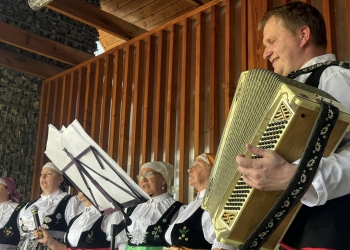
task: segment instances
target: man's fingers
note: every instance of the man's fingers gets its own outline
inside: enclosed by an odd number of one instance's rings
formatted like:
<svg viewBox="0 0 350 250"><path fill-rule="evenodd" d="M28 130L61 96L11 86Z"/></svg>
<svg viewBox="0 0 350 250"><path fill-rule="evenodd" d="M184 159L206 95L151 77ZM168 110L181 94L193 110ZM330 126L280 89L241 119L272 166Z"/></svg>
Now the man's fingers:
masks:
<svg viewBox="0 0 350 250"><path fill-rule="evenodd" d="M259 156L265 156L266 154L266 152L267 150L260 148L254 146L250 144L246 144L246 147L247 151L251 153L252 154Z"/></svg>

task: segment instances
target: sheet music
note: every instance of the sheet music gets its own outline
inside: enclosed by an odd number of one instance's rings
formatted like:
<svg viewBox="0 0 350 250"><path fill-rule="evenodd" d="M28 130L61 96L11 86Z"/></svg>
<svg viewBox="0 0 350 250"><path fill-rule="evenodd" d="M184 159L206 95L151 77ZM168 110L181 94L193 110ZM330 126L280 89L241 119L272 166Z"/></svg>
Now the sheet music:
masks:
<svg viewBox="0 0 350 250"><path fill-rule="evenodd" d="M147 200L150 198L130 177L104 150L100 148L84 130L77 120L76 120L66 128L64 126L60 131L50 124L49 129L45 153L50 159L61 171L65 170L64 174L68 177L79 190L98 208L102 211L107 209L120 210L116 205L115 200L124 207L134 206ZM73 162L68 168L65 167L73 161L64 150L68 151L75 158L82 154L79 160L81 164ZM96 150L95 153L89 149L91 145ZM96 154L103 156L96 158ZM99 165L102 164L104 169Z"/></svg>

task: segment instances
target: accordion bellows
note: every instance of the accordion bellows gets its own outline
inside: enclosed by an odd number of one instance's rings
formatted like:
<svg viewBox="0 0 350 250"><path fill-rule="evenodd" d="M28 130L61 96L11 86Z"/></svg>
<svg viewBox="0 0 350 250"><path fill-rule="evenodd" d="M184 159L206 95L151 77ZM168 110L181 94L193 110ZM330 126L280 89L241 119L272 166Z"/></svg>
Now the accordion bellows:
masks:
<svg viewBox="0 0 350 250"><path fill-rule="evenodd" d="M274 150L290 162L294 162L300 158L304 149L320 109L318 100L322 99L330 102L339 108L340 113L325 150L324 156L328 156L334 152L343 137L349 130L350 115L348 111L330 95L321 90L262 69L257 69L242 72L221 139L202 206L206 210L210 213L217 237L222 243L232 245L237 247L245 241L272 207L280 196L283 191L261 191L250 187L245 184L237 170L237 164L235 159L238 154L246 153L246 157L254 157L246 152L245 145L248 143L263 148ZM296 206L278 227L261 249L275 249L300 207Z"/></svg>

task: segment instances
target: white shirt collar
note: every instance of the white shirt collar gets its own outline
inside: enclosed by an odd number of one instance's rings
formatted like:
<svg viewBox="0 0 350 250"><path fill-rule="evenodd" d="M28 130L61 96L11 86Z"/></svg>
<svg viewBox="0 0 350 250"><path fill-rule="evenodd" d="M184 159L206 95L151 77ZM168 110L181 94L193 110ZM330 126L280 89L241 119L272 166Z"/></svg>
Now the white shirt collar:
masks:
<svg viewBox="0 0 350 250"><path fill-rule="evenodd" d="M5 210L9 204L12 203L12 200L8 200L8 201L0 203L0 206L4 208Z"/></svg>
<svg viewBox="0 0 350 250"><path fill-rule="evenodd" d="M201 190L200 192L198 192L196 197L195 200L204 198L205 193L206 189Z"/></svg>
<svg viewBox="0 0 350 250"><path fill-rule="evenodd" d="M300 68L304 68L314 65L314 64L328 61L335 61L336 59L335 55L333 54L326 54L319 56L315 57L310 60Z"/></svg>
<svg viewBox="0 0 350 250"><path fill-rule="evenodd" d="M56 196L62 192L60 189L58 190L52 194L48 195L46 195L43 193L41 194L41 198L44 200L53 200L55 196Z"/></svg>
<svg viewBox="0 0 350 250"><path fill-rule="evenodd" d="M170 198L170 196L166 191L166 193L159 195L155 197L153 197L147 201L148 205L150 203L157 203L162 201L162 200Z"/></svg>

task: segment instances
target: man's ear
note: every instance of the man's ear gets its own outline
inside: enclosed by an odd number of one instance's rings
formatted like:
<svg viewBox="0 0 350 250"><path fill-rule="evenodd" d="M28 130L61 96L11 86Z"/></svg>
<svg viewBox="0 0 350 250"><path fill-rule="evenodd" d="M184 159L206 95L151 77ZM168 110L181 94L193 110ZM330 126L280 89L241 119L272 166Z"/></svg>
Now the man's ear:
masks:
<svg viewBox="0 0 350 250"><path fill-rule="evenodd" d="M304 46L310 41L311 37L311 32L309 27L308 26L305 26L301 27L299 31L299 35L301 40L301 46Z"/></svg>

